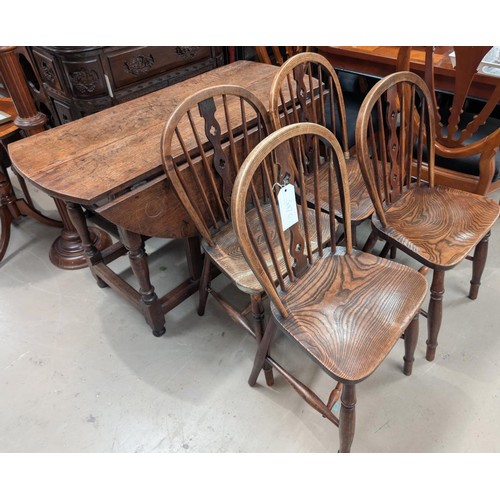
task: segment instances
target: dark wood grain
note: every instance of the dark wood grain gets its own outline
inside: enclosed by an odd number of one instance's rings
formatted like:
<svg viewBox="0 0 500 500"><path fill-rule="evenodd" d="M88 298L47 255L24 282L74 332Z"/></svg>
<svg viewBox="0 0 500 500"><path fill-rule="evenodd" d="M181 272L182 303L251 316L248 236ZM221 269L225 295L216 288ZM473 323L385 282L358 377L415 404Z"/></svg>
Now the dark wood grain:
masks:
<svg viewBox="0 0 500 500"><path fill-rule="evenodd" d="M230 207L233 184L244 158L261 139L269 134L270 127L265 106L252 92L240 86L230 85L219 85L198 91L184 100L169 117L162 135L161 148L164 170L180 203L202 237L202 243L205 253L204 270L199 295L198 315L204 314L208 293L212 291L210 285L210 266L216 267L232 280L237 287L249 294L254 322L253 328L249 327L243 312L237 310L217 292L212 294L232 319L251 333L260 342L264 328L264 316L261 301L262 289L257 285L241 254L232 228Z"/></svg>
<svg viewBox="0 0 500 500"><path fill-rule="evenodd" d="M318 123L329 128L339 139L343 147L344 156L347 160L348 177L351 200L351 220L353 227L370 217L373 212L373 207L360 171L355 149L349 150L347 140L347 129L345 105L339 80L332 66L323 56L309 52L296 55L283 64L274 79L270 95L270 115L275 130L287 124L303 122ZM324 183L326 178L322 168L319 172L321 178L319 193L321 200L328 200L327 187ZM314 181L308 172L306 176L306 182L311 185ZM311 145L307 144L303 146L307 155L311 150ZM327 210L327 202L321 201L323 210ZM337 212L337 216L342 222L342 212ZM314 204L313 194L307 200ZM308 159L311 164L315 161L312 157Z"/></svg>
<svg viewBox="0 0 500 500"><path fill-rule="evenodd" d="M481 251L475 252L474 277L470 295L476 296L487 253L487 241L486 236L498 217L500 208L497 202L482 196L444 186L435 185L434 145L435 116L432 104L433 97L422 79L413 73L400 72L383 79L372 88L361 107L356 127L356 139L362 172L376 211L371 221L375 236L369 239L371 246L377 236L386 241L386 248L397 247L434 272L428 314L428 337L427 360L434 360L438 335L443 314L444 271L451 269L467 257L481 241ZM427 149L428 159L424 164L422 153L423 148Z"/></svg>
<svg viewBox="0 0 500 500"><path fill-rule="evenodd" d="M62 199L88 205L101 200L108 200L111 195L119 193L144 180L154 178L162 174L162 161L159 146L165 121L179 104L188 96L203 88L228 82L248 88L260 98L266 99L269 91L269 77L276 72L276 67L245 61L239 61L233 64L221 67L183 82L78 120L47 131L42 135L31 137L12 145L9 149L14 166L20 173L46 192ZM35 157L30 153L34 149L39 152Z"/></svg>
<svg viewBox="0 0 500 500"><path fill-rule="evenodd" d="M415 350L418 312L426 294L427 284L422 275L406 266L352 249L350 226L350 198L346 164L342 148L332 132L319 124L299 123L285 126L260 142L247 157L236 178L232 200L233 225L245 259L271 300L272 323L267 328L257 352L249 383L254 386L260 371L268 364L275 368L308 404L340 428L340 452L349 452L354 437L356 396L355 385L370 375L384 359L410 323L409 338L405 345L405 373L410 374ZM251 190L256 178L262 177L262 170L274 171L273 153L284 144L290 142L290 149L296 148L299 154L289 156L287 170L295 173L300 185L300 200L307 199L310 190L317 201L320 181L318 162L312 167L311 178L315 180L311 186L303 182L306 164L301 146L309 140L311 144L320 143L325 160L328 212L322 212L320 203L314 203L314 226L303 216L311 211L299 210L300 221L284 232L280 217L272 203L273 218L263 217L261 207L264 201ZM343 384L339 419L332 411L332 395L326 404L306 385L280 365L269 353L271 342L276 328L288 335L330 376ZM345 247L336 246L335 237L335 209L341 207L346 227ZM288 233L295 234L288 245L262 245L270 232L278 233L278 239L286 242ZM331 233L315 250L312 240L321 241L320 235L325 229ZM253 212L246 210L249 202L256 208ZM333 399L338 398L338 391L333 390ZM277 195L270 189L271 197ZM340 184L335 192L334 184Z"/></svg>
<svg viewBox="0 0 500 500"><path fill-rule="evenodd" d="M406 267L370 254L355 251L349 256L341 246L334 254L325 251L325 255L299 282L287 284L287 292L283 295L290 315L284 319L273 306L273 313L280 327L286 330L307 352L314 359L337 380L344 382L359 382L371 374L387 355L417 312L416 306L424 299L426 288L423 278ZM396 299L398 307L393 306ZM361 311L370 311L369 315Z"/></svg>
<svg viewBox="0 0 500 500"><path fill-rule="evenodd" d="M308 47L290 46L268 46L270 47L262 46L256 46L255 48L258 61L262 63L268 64L272 64L277 66L281 66L285 61L291 57L296 54L304 51L308 49Z"/></svg>

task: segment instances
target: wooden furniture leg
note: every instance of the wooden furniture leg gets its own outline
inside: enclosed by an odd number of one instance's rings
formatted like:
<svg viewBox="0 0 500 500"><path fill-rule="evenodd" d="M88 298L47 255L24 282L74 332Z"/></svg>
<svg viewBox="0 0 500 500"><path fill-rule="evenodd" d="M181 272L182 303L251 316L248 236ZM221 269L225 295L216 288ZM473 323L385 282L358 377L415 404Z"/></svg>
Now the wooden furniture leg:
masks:
<svg viewBox="0 0 500 500"><path fill-rule="evenodd" d="M0 237L0 262L4 256L7 249L10 238L10 226L14 220L21 216L29 216L42 223L54 227L59 227L63 226L60 222L46 217L31 206L24 200L16 198L10 182L6 173L1 167L0 169L0 215L2 227Z"/></svg>
<svg viewBox="0 0 500 500"><path fill-rule="evenodd" d="M344 384L341 396L341 404L339 426L340 443L339 452L342 453L346 453L350 452L351 446L353 441L355 430L355 416L356 394L355 385L351 384Z"/></svg>
<svg viewBox="0 0 500 500"><path fill-rule="evenodd" d="M203 259L201 251L200 240L199 236L195 236L184 239L185 249L188 266L191 278L194 282L200 279L202 272L203 263Z"/></svg>
<svg viewBox="0 0 500 500"><path fill-rule="evenodd" d="M57 267L68 270L85 268L87 265L87 261L84 248L79 234L72 222L64 202L54 198L55 203L62 220L63 228L59 237L52 244L49 254L50 261ZM98 251L102 250L111 244L111 237L102 229L95 227L89 227L90 239Z"/></svg>
<svg viewBox="0 0 500 500"><path fill-rule="evenodd" d="M209 292L210 277L210 273L211 263L209 257L205 254L203 268L199 288L199 292L198 315L202 316L204 315Z"/></svg>
<svg viewBox="0 0 500 500"><path fill-rule="evenodd" d="M369 236L362 250L363 252L370 253L373 249L375 245L377 242L378 238L375 232L373 231L372 231Z"/></svg>
<svg viewBox="0 0 500 500"><path fill-rule="evenodd" d="M265 372L266 380L267 385L272 386L274 382L271 365L265 360L269 352L271 343L277 328L274 321L270 320L267 324L265 332L261 342L259 343L254 362L253 368L248 381L248 384L253 387L256 383L260 371L264 368Z"/></svg>
<svg viewBox="0 0 500 500"><path fill-rule="evenodd" d="M83 209L80 205L72 203L67 203L67 212L71 222L75 227L84 250L84 254L83 255L86 260L86 265L88 266L97 282L98 286L102 288L106 287L107 283L102 280L97 274L94 267L96 263L102 261L100 250L96 245L97 239L95 233L88 227ZM103 233L110 239L104 243L107 248L111 245L111 239L107 233Z"/></svg>
<svg viewBox="0 0 500 500"><path fill-rule="evenodd" d="M140 309L149 325L152 329L155 336L162 336L165 332L165 319L161 304L150 279L146 253L141 235L129 231L120 227L118 229L121 241L127 249L132 270L139 283L139 293L141 297Z"/></svg>
<svg viewBox="0 0 500 500"><path fill-rule="evenodd" d="M405 347L404 364L403 373L408 376L412 375L412 370L414 359L414 355L418 340L419 326L419 315L417 314L410 323L407 328L404 335L404 343Z"/></svg>
<svg viewBox="0 0 500 500"><path fill-rule="evenodd" d="M437 339L442 320L443 301L444 289L444 277L445 271L434 270L430 291L430 298L427 316L428 334L426 357L427 361L433 361L435 357L435 353L437 346Z"/></svg>
<svg viewBox="0 0 500 500"><path fill-rule="evenodd" d="M481 278L486 262L488 251L488 245L491 232L488 232L475 248L474 255L472 259L472 278L470 284L469 298L473 300L477 299L480 283L481 285Z"/></svg>
<svg viewBox="0 0 500 500"><path fill-rule="evenodd" d="M252 294L251 297L251 305L252 315L254 319L254 329L256 337L257 343L260 343L262 339L264 331L264 309L262 303L261 294Z"/></svg>

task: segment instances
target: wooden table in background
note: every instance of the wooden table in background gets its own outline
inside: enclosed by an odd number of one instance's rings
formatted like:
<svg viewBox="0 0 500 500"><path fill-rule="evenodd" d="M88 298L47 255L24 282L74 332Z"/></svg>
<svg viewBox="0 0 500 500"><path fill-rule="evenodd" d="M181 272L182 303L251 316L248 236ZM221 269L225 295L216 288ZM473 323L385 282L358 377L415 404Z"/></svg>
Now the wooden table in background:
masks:
<svg viewBox="0 0 500 500"><path fill-rule="evenodd" d="M256 94L267 107L271 83L278 67L246 61L237 61L163 89L17 142L8 146L14 169L46 193L65 202L71 219L83 243L88 264L99 285L112 287L140 311L157 337L165 332L165 314L197 290L201 268L199 238L193 224L173 192L163 172L160 145L163 128L169 116L186 97L201 89L218 84L236 84L247 88ZM150 278L142 236L185 239L187 256L191 277L160 298L156 294ZM118 227L120 241L101 251L95 248L89 235L82 207L88 207ZM127 252L129 256L131 268L139 284L139 290L135 289L110 269L108 264Z"/></svg>
<svg viewBox="0 0 500 500"><path fill-rule="evenodd" d="M317 51L327 58L335 68L372 76L384 77L396 71L396 61L399 47L395 46L320 46ZM435 49L434 59L436 80L436 88L444 91L453 92L454 70L450 57L452 47L440 46ZM470 90L469 95L481 98L486 98L491 95L491 81L497 77L478 73L475 78ZM410 69L423 78L425 54L424 47L413 47L411 52Z"/></svg>

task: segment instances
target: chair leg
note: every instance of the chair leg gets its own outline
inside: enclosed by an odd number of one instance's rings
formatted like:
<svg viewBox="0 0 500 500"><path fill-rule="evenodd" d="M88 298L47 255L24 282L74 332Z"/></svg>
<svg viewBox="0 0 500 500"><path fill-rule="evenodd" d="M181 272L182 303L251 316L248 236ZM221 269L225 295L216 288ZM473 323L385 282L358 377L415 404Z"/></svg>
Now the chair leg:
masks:
<svg viewBox="0 0 500 500"><path fill-rule="evenodd" d="M373 249L375 245L377 242L378 238L375 232L373 231L372 231L369 236L362 250L363 252L370 253Z"/></svg>
<svg viewBox="0 0 500 500"><path fill-rule="evenodd" d="M205 253L204 257L203 268L199 286L199 298L198 309L197 311L199 316L204 316L208 295L208 289L210 281L211 262L209 257Z"/></svg>
<svg viewBox="0 0 500 500"><path fill-rule="evenodd" d="M260 343L262 339L264 331L264 309L262 303L261 294L251 294L251 305L252 315L254 319L254 330L256 337L257 343Z"/></svg>
<svg viewBox="0 0 500 500"><path fill-rule="evenodd" d="M379 255L382 258L386 258L389 252L392 248L393 247L389 244L391 243L386 242L384 246Z"/></svg>
<svg viewBox="0 0 500 500"><path fill-rule="evenodd" d="M352 245L355 249L356 248L358 247L357 236L357 225L355 224L351 224L351 239Z"/></svg>
<svg viewBox="0 0 500 500"><path fill-rule="evenodd" d="M434 270L433 277L431 285L429 307L427 317L428 335L426 355L426 359L429 361L434 361L437 344L438 346L437 339L441 324L442 318L444 287L444 275L445 271Z"/></svg>
<svg viewBox="0 0 500 500"><path fill-rule="evenodd" d="M481 277L486 263L488 248L489 239L491 232L488 232L484 238L479 242L475 249L473 258L472 271L472 278L470 284L469 298L473 300L477 299L480 283L481 285Z"/></svg>
<svg viewBox="0 0 500 500"><path fill-rule="evenodd" d="M264 319L265 318L264 309L262 302L262 298L260 294L256 294L251 296L251 305L252 313L254 320L254 332L256 337L257 343L261 343L264 333L265 329L264 324L265 324ZM272 370L272 366L266 361L263 366L265 375L266 383L268 386L272 386L274 383L274 379Z"/></svg>
<svg viewBox="0 0 500 500"><path fill-rule="evenodd" d="M405 348L404 363L403 373L408 376L411 375L414 359L414 355L418 339L419 327L419 315L417 314L410 323L407 328L405 332L404 341Z"/></svg>
<svg viewBox="0 0 500 500"><path fill-rule="evenodd" d="M351 446L353 441L355 430L355 416L356 394L355 385L350 385L344 384L341 396L341 404L339 424L339 436L340 440L339 453L346 453L350 452Z"/></svg>
<svg viewBox="0 0 500 500"><path fill-rule="evenodd" d="M266 357L269 351L272 340L277 327L274 321L270 319L267 324L267 326L262 339L258 346L257 352L256 354L252 371L248 381L249 385L253 387L257 380L259 374L263 367L264 369L266 364ZM266 375L266 382L268 385L272 385L268 380ZM272 377L272 370L271 372L270 372Z"/></svg>

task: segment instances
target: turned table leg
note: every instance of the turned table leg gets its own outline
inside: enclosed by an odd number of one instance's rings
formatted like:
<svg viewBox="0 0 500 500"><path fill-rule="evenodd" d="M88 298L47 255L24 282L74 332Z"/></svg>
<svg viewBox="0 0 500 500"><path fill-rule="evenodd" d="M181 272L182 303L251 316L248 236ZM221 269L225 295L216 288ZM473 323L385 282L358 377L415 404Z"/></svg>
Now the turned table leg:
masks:
<svg viewBox="0 0 500 500"><path fill-rule="evenodd" d="M98 238L94 228L88 228L85 215L81 206L74 203L66 203L68 217L76 229L78 238L76 245L83 248L84 252L82 256L86 261L83 267L88 266L97 282L98 286L102 288L108 285L98 277L93 266L96 262L101 260L100 250L112 244L111 239L108 234L103 232L102 238ZM76 250L78 254L81 252Z"/></svg>
<svg viewBox="0 0 500 500"><path fill-rule="evenodd" d="M162 336L165 332L165 319L160 302L156 294L150 279L147 257L141 235L132 232L118 226L120 237L123 244L127 249L132 270L139 284L139 291L141 298L140 308L147 322L152 329L155 336Z"/></svg>
<svg viewBox="0 0 500 500"><path fill-rule="evenodd" d="M60 235L52 244L49 254L50 261L57 267L68 270L79 269L83 268L87 266L87 259L85 253L85 248L82 242L81 236L74 225L68 212L66 204L62 200L54 199L57 208L62 220L63 228ZM86 233L88 233L93 245L97 250L101 251L112 243L111 238L104 230L96 227L87 227L85 222Z"/></svg>

